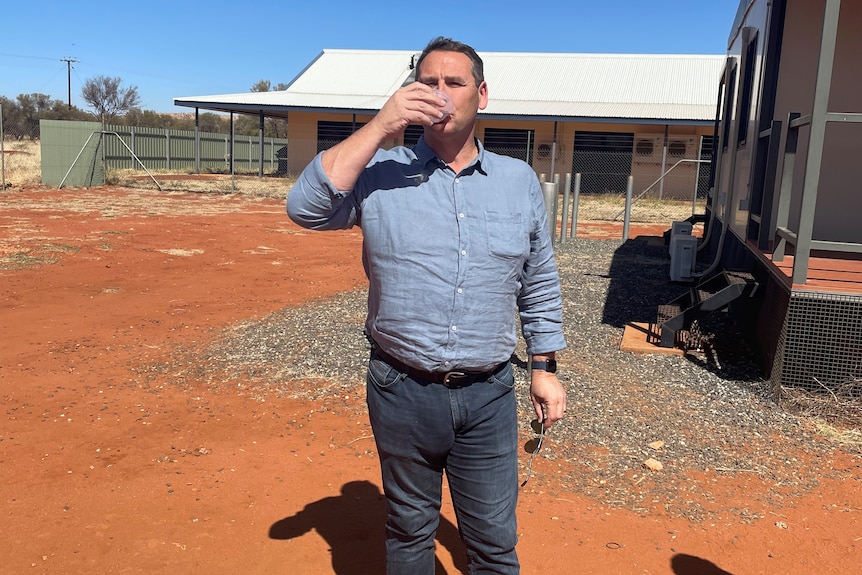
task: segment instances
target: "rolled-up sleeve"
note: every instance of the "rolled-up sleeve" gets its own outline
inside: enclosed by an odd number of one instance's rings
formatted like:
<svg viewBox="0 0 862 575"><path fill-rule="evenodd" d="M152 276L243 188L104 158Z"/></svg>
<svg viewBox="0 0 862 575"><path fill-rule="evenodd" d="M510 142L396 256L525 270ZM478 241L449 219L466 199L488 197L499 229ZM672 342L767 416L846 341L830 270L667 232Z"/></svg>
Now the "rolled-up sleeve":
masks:
<svg viewBox="0 0 862 575"><path fill-rule="evenodd" d="M532 215L535 223L534 231L530 238L530 254L525 264L521 280L522 285L518 298L518 307L520 315L522 331L527 347L527 353L534 354L557 351L566 348L562 325L562 300L559 276L554 256L551 234L549 230L544 201L538 182L530 190Z"/></svg>
<svg viewBox="0 0 862 575"><path fill-rule="evenodd" d="M322 230L348 229L355 225L357 217L357 206L352 200L350 192L337 190L323 170L320 152L303 171L288 194L286 204L287 213L291 220L304 228Z"/></svg>

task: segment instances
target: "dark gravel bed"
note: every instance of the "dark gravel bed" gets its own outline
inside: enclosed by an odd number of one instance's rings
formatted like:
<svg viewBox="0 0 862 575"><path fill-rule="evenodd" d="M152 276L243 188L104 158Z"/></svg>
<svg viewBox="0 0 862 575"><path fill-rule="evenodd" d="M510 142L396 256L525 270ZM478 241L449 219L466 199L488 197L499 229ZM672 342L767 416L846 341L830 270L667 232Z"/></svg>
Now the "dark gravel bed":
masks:
<svg viewBox="0 0 862 575"><path fill-rule="evenodd" d="M723 475L750 477L772 485L762 505L724 510L749 521L762 517L765 506L775 507L815 488L829 465L808 466L809 456L826 462L837 448L859 453L859 448L836 445L824 440L808 420L787 413L776 404L746 345L726 314L716 313L700 322L703 331L714 336L711 353L690 353L685 356L629 353L618 349L627 322L653 322L658 304L666 303L686 289L669 283L667 249L642 240L575 240L557 246L557 256L564 293L564 319L569 348L559 355L560 377L568 391L568 416L550 431L547 441L533 465L533 476L525 490L576 490L611 505L642 511L657 508L701 522L715 513L715 492ZM279 312L261 320L236 325L208 349L185 358L189 375L206 380L245 379L306 400L361 395L368 352L362 332L366 293L358 290ZM528 440L532 409L527 394L527 375L523 342L515 356L524 434ZM646 470L644 462L651 458L663 464L660 471Z"/></svg>

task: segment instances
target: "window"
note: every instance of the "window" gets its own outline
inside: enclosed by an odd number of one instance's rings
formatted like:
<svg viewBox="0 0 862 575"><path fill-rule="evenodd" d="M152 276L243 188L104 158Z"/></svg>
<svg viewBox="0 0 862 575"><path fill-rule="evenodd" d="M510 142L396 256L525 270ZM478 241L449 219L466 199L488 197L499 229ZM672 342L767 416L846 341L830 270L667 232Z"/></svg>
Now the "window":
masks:
<svg viewBox="0 0 862 575"><path fill-rule="evenodd" d="M421 137L424 133L424 127L420 125L408 125L404 132L403 137L404 146L408 147L412 147L416 145Z"/></svg>
<svg viewBox="0 0 862 575"><path fill-rule="evenodd" d="M707 199L710 188L714 185L712 169L714 165L713 156L714 136L709 136L703 135L700 140L700 160L707 160L697 164L697 199Z"/></svg>
<svg viewBox="0 0 862 575"><path fill-rule="evenodd" d="M742 83L740 89L740 101L737 145L742 147L746 142L747 136L749 129L749 123L751 119L753 90L755 84L754 79L757 57L757 33L749 28L744 28L750 33L743 35L748 37L743 60L742 59L743 70Z"/></svg>
<svg viewBox="0 0 862 575"><path fill-rule="evenodd" d="M577 131L574 138L572 174L581 173L581 192L588 194L601 194L608 193L625 194L628 176L632 173L632 161L635 150L634 133Z"/></svg>
<svg viewBox="0 0 862 575"><path fill-rule="evenodd" d="M318 121L317 142L317 151L318 153L324 150L328 149L345 140L357 130L364 125L363 123L347 122Z"/></svg>
<svg viewBox="0 0 862 575"><path fill-rule="evenodd" d="M533 155L533 144L535 139L534 130L507 129L497 128L486 128L484 132L484 139L483 144L486 150L523 160L532 165Z"/></svg>
<svg viewBox="0 0 862 575"><path fill-rule="evenodd" d="M721 141L722 149L727 149L730 131L730 126L733 119L732 116L733 103L735 96L735 87L737 71L737 65L734 63L728 73L728 79L725 85L725 95L722 113L722 130Z"/></svg>

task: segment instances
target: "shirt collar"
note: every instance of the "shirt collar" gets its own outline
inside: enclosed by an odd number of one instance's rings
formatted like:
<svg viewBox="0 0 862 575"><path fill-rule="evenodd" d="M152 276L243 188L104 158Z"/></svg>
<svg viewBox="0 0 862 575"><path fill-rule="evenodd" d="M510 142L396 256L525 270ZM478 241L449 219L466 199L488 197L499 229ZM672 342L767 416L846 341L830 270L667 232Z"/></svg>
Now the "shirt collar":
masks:
<svg viewBox="0 0 862 575"><path fill-rule="evenodd" d="M422 167L427 167L430 162L435 162L435 166L443 166L444 162L438 158L435 153L425 141L423 135L412 149ZM477 157L463 170L466 172L475 170L487 176L487 164L485 150L481 142L478 138L474 138L475 143L478 151Z"/></svg>

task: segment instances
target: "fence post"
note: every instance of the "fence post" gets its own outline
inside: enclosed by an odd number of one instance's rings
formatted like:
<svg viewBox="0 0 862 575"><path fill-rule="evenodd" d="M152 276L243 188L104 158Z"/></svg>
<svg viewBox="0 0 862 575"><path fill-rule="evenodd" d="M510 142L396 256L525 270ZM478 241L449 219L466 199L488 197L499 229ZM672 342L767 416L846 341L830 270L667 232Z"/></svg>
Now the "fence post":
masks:
<svg viewBox="0 0 862 575"><path fill-rule="evenodd" d="M556 237L556 226L557 216L559 209L559 201L560 179L560 174L556 173L553 177L554 187L553 218L554 226L551 230L552 234L552 237Z"/></svg>
<svg viewBox="0 0 862 575"><path fill-rule="evenodd" d="M694 174L694 187L692 205L692 210L691 214L694 215L696 211L700 178L701 160L703 145L703 138L702 134L699 138L698 149L696 159Z"/></svg>
<svg viewBox="0 0 862 575"><path fill-rule="evenodd" d="M578 210L579 212L579 199L581 183L581 173L579 172L575 174L573 198L571 233L571 237L577 238Z"/></svg>
<svg viewBox="0 0 862 575"><path fill-rule="evenodd" d="M633 186L633 175L628 175L627 184L625 206L625 211L623 231L623 237L622 235L623 242L627 241L629 234Z"/></svg>
<svg viewBox="0 0 862 575"><path fill-rule="evenodd" d="M554 240L556 233L556 214L554 208L555 204L556 188L555 184L552 182L542 182L541 187L542 185L543 196L545 204L548 223L549 228L552 241Z"/></svg>
<svg viewBox="0 0 862 575"><path fill-rule="evenodd" d="M195 107L195 131L194 152L195 156L194 165L194 173L199 175L201 166L201 144L200 140L199 117L199 108Z"/></svg>
<svg viewBox="0 0 862 575"><path fill-rule="evenodd" d="M0 179L2 179L2 187L0 187L0 191L5 191L6 187L5 178L5 134L3 128L3 121L2 106L0 106Z"/></svg>
<svg viewBox="0 0 862 575"><path fill-rule="evenodd" d="M664 175L666 171L667 156L668 152L669 136L669 127L666 123L664 133L660 174ZM664 177L662 177L659 185L659 189L658 196L660 200L663 199L664 185Z"/></svg>
<svg viewBox="0 0 862 575"><path fill-rule="evenodd" d="M571 173L566 173L565 184L563 195L563 201L562 218L560 236L561 243L565 243L567 238L568 232L569 209L571 186L572 181L571 178Z"/></svg>
<svg viewBox="0 0 862 575"><path fill-rule="evenodd" d="M230 174L232 162L230 148L230 136L224 136L224 152L225 164Z"/></svg>
<svg viewBox="0 0 862 575"><path fill-rule="evenodd" d="M230 137L230 163L231 185L231 192L235 193L236 189L235 182L235 164L234 157L236 141L235 140L235 133L234 112L230 111L230 129L229 133Z"/></svg>

